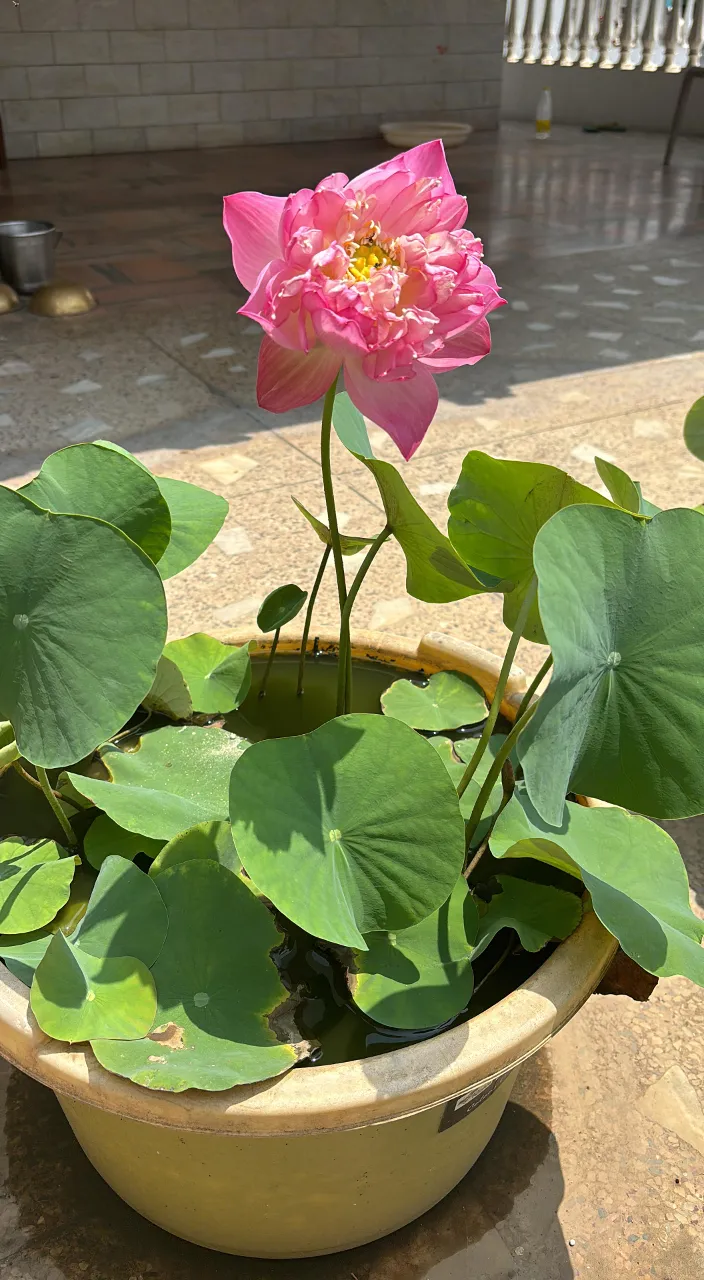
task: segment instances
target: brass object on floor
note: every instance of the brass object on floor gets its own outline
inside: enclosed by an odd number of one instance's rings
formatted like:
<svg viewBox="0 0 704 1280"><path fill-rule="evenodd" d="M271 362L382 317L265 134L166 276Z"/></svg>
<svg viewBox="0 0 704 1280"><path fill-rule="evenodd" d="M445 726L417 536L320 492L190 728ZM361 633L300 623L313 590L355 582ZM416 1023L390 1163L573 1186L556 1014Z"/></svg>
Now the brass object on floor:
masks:
<svg viewBox="0 0 704 1280"><path fill-rule="evenodd" d="M62 281L58 281L40 288L33 294L28 309L34 314L49 317L63 317L79 315L90 311L96 307L97 303L92 293L84 286Z"/></svg>
<svg viewBox="0 0 704 1280"><path fill-rule="evenodd" d="M4 283L0 283L0 314L9 313L17 307L19 300L17 295L10 285Z"/></svg>

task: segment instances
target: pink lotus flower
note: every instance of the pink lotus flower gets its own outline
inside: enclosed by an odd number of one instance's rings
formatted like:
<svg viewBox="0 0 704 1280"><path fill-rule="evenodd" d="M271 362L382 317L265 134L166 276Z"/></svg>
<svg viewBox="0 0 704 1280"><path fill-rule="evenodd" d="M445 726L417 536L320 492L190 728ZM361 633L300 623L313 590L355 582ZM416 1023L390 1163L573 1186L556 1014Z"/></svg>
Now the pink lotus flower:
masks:
<svg viewBox="0 0 704 1280"><path fill-rule="evenodd" d="M482 243L462 227L467 215L467 200L456 193L441 141L434 141L405 152L351 180L339 172L286 198L245 191L224 198L224 223L232 244L234 269L250 296L241 313L257 321L265 331L259 357L257 392L259 405L276 413L309 404L324 394L343 365L345 388L360 411L390 434L407 460L413 455L432 421L439 398L433 374L478 361L490 352L491 341L487 315L502 303L492 271L482 263Z"/></svg>

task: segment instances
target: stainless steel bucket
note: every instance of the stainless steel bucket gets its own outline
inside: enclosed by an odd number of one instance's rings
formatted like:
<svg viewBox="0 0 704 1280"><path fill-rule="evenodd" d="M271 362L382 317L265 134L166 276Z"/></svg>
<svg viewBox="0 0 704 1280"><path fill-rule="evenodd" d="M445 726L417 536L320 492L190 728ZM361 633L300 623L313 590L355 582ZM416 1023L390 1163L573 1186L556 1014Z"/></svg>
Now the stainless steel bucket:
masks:
<svg viewBox="0 0 704 1280"><path fill-rule="evenodd" d="M0 277L20 293L30 294L52 281L54 274L54 253L62 234L53 224L43 221L19 220L0 223Z"/></svg>

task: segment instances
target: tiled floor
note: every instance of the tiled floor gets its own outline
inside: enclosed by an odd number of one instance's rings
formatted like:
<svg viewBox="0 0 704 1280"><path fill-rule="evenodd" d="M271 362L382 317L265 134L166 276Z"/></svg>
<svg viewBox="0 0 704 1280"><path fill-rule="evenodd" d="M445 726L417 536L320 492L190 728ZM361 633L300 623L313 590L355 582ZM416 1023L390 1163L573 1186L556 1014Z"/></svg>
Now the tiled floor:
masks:
<svg viewBox="0 0 704 1280"><path fill-rule="evenodd" d="M50 217L64 230L58 274L91 285L102 306L84 318L59 323L19 313L0 318L0 478L17 485L50 450L72 441L108 436L135 450L159 472L206 484L229 498L230 514L223 534L201 561L169 585L173 634L253 623L260 598L281 581L312 579L319 551L289 500L292 492L315 513L322 509L315 408L275 419L256 407L253 388L259 332L236 314L241 301L218 216L222 193L252 187L283 194L340 167L354 173L389 154L378 143L368 142L16 163L0 182L0 216ZM494 1145L458 1191L420 1223L381 1244L333 1259L290 1265L227 1260L176 1244L120 1206L77 1152L51 1097L13 1072L7 1078L7 1177L0 1254L8 1280L129 1280L129 1276L241 1280L570 1280L614 1280L626 1275L689 1280L704 1272L704 995L681 980L669 979L645 1007L614 997L594 997L550 1049L527 1068ZM704 495L704 471L680 443L684 413L704 389L704 145L683 138L670 171L661 169L663 139L636 135L586 135L565 128L538 145L523 126L510 126L497 142L483 134L450 156L458 187L469 195L471 228L481 235L510 305L495 315L493 355L479 366L440 378L440 413L414 461L399 468L424 507L442 524L448 492L468 448L561 465L583 482L595 484L594 453L616 459L661 506L698 503ZM407 600L401 557L388 547L359 596L356 623L417 637L432 625L498 649L506 640L494 598L440 607ZM373 533L380 527L380 504L369 473L337 450L338 502L346 532ZM704 911L704 826L697 820L679 830L699 909ZM371 432L377 455L400 462L386 436ZM319 625L334 623L330 583L320 602ZM534 669L539 649L523 645L521 661Z"/></svg>

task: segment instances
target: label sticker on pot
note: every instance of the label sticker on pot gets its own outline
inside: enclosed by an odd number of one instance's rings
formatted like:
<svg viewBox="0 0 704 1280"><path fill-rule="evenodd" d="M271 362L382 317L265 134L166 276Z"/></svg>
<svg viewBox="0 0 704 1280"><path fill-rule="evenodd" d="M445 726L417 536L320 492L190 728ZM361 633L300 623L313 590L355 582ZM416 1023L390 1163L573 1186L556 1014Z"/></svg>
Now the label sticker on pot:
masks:
<svg viewBox="0 0 704 1280"><path fill-rule="evenodd" d="M492 1095L506 1077L502 1076L486 1085L471 1089L446 1103L439 1125L438 1132L442 1132L463 1120L468 1116Z"/></svg>

